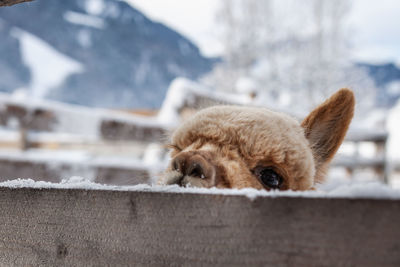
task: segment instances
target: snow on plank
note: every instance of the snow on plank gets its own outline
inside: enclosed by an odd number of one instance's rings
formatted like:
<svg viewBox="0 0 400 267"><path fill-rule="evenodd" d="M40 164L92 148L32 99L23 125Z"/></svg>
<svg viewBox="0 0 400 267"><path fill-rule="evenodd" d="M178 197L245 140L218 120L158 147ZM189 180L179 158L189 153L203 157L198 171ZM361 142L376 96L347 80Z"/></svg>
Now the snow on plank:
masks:
<svg viewBox="0 0 400 267"><path fill-rule="evenodd" d="M136 161L132 159L111 157L93 157L89 155L73 152L63 152L57 153L52 151L44 152L33 152L19 153L11 152L0 152L0 181L11 180L17 178L32 178L45 181L58 182L67 177L76 176L84 176L100 183L120 185L128 185L144 183L149 183L150 179L149 168L156 168L153 166L147 166L141 162Z"/></svg>
<svg viewBox="0 0 400 267"><path fill-rule="evenodd" d="M54 132L80 135L97 139L114 140L118 140L150 142L161 142L163 138L167 133L169 129L168 125L162 123L155 118L136 115L110 110L95 108L91 108L50 101L36 100L29 101L24 97L20 99L4 94L0 94L0 125L7 126L17 123L21 127L27 130Z"/></svg>
<svg viewBox="0 0 400 267"><path fill-rule="evenodd" d="M275 197L266 195L251 199L243 195L191 194L168 192L97 190L41 188L11 188L1 187L0 192L0 219L2 239L7 246L0 246L0 261L2 265L88 266L157 265L181 265L246 266L251 265L288 266L399 266L400 229L400 201L384 199L340 199L296 197Z"/></svg>

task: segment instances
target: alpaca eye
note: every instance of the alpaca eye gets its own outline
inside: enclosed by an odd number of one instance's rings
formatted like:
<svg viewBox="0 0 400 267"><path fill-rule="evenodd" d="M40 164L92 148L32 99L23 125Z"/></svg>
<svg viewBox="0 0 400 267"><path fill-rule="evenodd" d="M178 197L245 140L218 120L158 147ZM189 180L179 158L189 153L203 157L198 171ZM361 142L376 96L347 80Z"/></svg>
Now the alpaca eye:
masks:
<svg viewBox="0 0 400 267"><path fill-rule="evenodd" d="M255 170L255 174L263 184L264 185L272 189L278 189L281 185L283 181L282 177L273 170L274 169L268 168L258 168Z"/></svg>

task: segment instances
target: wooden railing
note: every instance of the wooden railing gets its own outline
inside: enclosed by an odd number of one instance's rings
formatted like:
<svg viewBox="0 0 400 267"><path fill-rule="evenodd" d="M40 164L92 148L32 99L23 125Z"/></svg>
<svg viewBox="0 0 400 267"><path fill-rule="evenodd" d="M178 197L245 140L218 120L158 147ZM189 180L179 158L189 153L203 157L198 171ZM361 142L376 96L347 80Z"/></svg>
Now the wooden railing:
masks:
<svg viewBox="0 0 400 267"><path fill-rule="evenodd" d="M130 185L150 183L150 171L148 167L135 164L125 166L110 164L103 160L99 162L91 161L79 163L66 160L61 160L55 161L50 158L46 160L39 160L23 157L19 158L15 157L9 158L4 158L0 157L0 181L12 180L18 178L22 178L54 182L59 182L63 179L67 179L74 176L78 176L93 180L94 182L102 184L123 185Z"/></svg>
<svg viewBox="0 0 400 267"><path fill-rule="evenodd" d="M59 132L60 124L65 124L62 117L68 116L71 123L63 126L62 133L74 134L79 135L79 130L74 123L81 121L85 122L84 116L90 117L87 122L88 124L90 119L98 121L94 129L92 129L99 138L105 140L123 140L127 141L134 140L140 142L162 142L169 129L160 123L154 118L135 115L127 115L126 113L100 109L94 109L64 104L61 105L47 101L48 102L29 103L29 100L23 101L15 101L11 98L8 98L3 95L0 99L0 125L6 126L12 123L17 123L16 127L21 131L21 136L26 137L26 131ZM23 142L29 142L29 140L23 140ZM29 144L25 144L22 146L29 146Z"/></svg>
<svg viewBox="0 0 400 267"><path fill-rule="evenodd" d="M159 123L153 118L131 115L120 112L87 108L45 101L33 103L17 101L6 95L0 95L0 126L8 130L17 137L12 140L0 141L0 146L7 151L0 153L0 180L5 180L19 178L32 178L51 181L58 181L69 176L89 176L99 183L118 184L129 184L148 183L150 176L157 173L157 166L149 165L139 161L149 143L158 143L161 147L169 128ZM87 151L90 155L81 161L72 159L56 159L52 158L52 153L60 150L73 151ZM84 124L92 124L89 131L93 135L87 136L78 127L89 127ZM35 149L46 150L45 158L39 153L32 152ZM45 136L45 138L38 138L34 136ZM23 153L17 150L28 152ZM9 152L9 148L14 150Z"/></svg>
<svg viewBox="0 0 400 267"><path fill-rule="evenodd" d="M389 171L387 159L386 154L386 149L388 134L386 131L370 131L366 130L362 131L359 130L355 131L353 130L348 133L344 142L353 144L355 148L354 152L350 155L340 155L335 158L332 165L346 168L351 175L356 169L372 169L387 184L389 177ZM374 156L369 158L363 157L359 151L360 145L363 143L373 143L376 152Z"/></svg>
<svg viewBox="0 0 400 267"><path fill-rule="evenodd" d="M7 266L236 266L400 266L399 248L400 244L400 202L396 200L283 197L258 197L252 200L242 195L219 195L98 190L60 189L0 188L0 233L2 242L0 246L0 265Z"/></svg>

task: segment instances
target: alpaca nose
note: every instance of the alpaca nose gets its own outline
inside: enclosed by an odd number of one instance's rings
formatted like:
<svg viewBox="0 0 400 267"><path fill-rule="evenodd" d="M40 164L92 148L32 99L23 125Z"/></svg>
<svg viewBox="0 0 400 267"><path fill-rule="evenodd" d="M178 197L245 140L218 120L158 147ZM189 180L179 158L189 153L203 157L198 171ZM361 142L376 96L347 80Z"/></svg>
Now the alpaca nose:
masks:
<svg viewBox="0 0 400 267"><path fill-rule="evenodd" d="M172 169L182 173L183 176L187 176L204 179L208 177L211 177L213 173L214 167L211 163L198 153L188 152L182 152L173 159L172 164Z"/></svg>

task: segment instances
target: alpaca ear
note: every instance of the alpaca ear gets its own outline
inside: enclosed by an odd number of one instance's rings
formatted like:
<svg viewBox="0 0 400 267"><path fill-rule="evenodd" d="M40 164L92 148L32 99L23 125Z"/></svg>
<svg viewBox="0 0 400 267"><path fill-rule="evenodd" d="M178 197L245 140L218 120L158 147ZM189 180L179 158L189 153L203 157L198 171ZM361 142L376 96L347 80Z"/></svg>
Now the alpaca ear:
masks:
<svg viewBox="0 0 400 267"><path fill-rule="evenodd" d="M354 113L355 100L353 92L348 89L341 89L311 112L303 121L301 125L304 129L305 135L309 142L314 155L316 166L316 174L315 178L317 182L323 178L325 170L341 144L345 136Z"/></svg>

